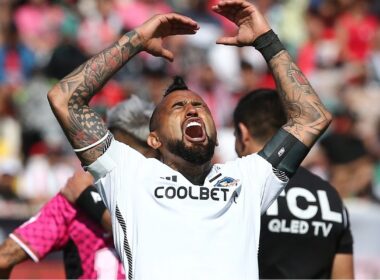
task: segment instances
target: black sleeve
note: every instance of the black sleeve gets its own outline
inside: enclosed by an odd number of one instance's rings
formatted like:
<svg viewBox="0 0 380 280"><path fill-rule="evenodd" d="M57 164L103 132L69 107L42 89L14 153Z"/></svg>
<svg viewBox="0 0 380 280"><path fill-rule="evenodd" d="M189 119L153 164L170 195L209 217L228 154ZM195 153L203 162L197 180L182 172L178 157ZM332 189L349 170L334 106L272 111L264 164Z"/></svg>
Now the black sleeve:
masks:
<svg viewBox="0 0 380 280"><path fill-rule="evenodd" d="M283 172L289 177L293 176L299 166L308 153L310 149L294 136L292 134L281 128L271 139L258 154L265 159L271 164L273 168Z"/></svg>
<svg viewBox="0 0 380 280"><path fill-rule="evenodd" d="M346 208L344 207L343 211L344 227L338 246L337 251L337 253L344 254L352 254L353 252L353 238L351 232L349 218L348 212Z"/></svg>
<svg viewBox="0 0 380 280"><path fill-rule="evenodd" d="M89 186L81 193L76 202L76 206L77 204L89 217L95 221L95 222L100 223L104 212L106 211L106 206L105 206L97 189L93 186Z"/></svg>

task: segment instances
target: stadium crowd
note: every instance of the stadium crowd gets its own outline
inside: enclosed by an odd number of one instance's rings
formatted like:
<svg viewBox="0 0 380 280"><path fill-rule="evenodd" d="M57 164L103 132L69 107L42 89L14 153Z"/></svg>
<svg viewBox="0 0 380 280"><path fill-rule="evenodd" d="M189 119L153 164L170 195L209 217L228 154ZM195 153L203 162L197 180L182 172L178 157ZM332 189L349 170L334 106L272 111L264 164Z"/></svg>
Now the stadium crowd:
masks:
<svg viewBox="0 0 380 280"><path fill-rule="evenodd" d="M275 84L261 55L250 48L228 48L214 43L221 34L232 34L236 27L210 11L215 0L24 0L0 0L0 242L4 239L1 230L1 219L25 219L30 217L48 200L55 195L80 164L67 141L49 106L46 95L52 85L69 73L73 68L112 43L122 34L134 28L156 13L175 11L193 18L202 27L195 36L181 36L169 38L166 43L176 58L172 63L142 53L117 74L92 101L97 110L105 115L106 109L135 94L146 100L158 103L172 76L178 73L185 77L190 88L201 95L212 111L219 133L219 144L214 160L223 162L235 157L232 114L237 102L245 93L261 87L274 88ZM332 184L346 202L350 213L355 246L356 274L360 278L380 277L380 250L365 229L376 235L380 230L379 216L380 186L380 48L380 2L372 0L255 0L257 7L266 14L272 26L322 99L334 116L333 124L302 164Z"/></svg>

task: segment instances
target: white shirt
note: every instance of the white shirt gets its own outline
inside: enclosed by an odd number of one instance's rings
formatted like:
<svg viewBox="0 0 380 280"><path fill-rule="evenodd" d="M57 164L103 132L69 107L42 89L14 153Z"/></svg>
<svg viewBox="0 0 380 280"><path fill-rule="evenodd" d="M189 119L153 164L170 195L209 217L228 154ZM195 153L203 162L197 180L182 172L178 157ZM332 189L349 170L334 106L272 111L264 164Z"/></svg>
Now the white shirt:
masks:
<svg viewBox="0 0 380 280"><path fill-rule="evenodd" d="M156 159L148 159L126 145L114 140L107 151L87 168L95 178L96 184L105 202L111 213L115 246L123 262L128 279L163 280L240 279L258 279L257 258L261 216L281 191L286 183L277 178L268 162L256 154L222 164L214 165L202 186L194 185L181 174Z"/></svg>

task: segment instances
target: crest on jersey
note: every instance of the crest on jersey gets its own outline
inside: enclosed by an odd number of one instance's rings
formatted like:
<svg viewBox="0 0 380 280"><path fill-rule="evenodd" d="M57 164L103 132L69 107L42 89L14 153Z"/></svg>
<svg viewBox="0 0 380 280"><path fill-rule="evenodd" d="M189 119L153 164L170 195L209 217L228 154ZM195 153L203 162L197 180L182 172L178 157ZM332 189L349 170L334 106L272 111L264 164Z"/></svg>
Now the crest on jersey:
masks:
<svg viewBox="0 0 380 280"><path fill-rule="evenodd" d="M217 181L217 183L213 186L216 187L234 187L238 185L239 180L229 177L225 177L221 179Z"/></svg>

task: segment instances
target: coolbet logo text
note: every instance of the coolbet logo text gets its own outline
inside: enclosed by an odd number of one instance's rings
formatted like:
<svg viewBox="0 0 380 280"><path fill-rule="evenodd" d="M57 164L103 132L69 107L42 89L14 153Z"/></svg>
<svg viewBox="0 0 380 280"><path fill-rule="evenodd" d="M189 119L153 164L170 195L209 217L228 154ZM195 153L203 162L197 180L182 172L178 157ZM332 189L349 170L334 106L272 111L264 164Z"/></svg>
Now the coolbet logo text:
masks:
<svg viewBox="0 0 380 280"><path fill-rule="evenodd" d="M171 199L182 199L203 200L226 201L229 199L229 194L231 191L235 204L236 202L237 193L231 188L238 186L239 180L229 177L224 177L223 179L219 180L215 183L213 188L206 187L188 186L160 186L154 189L154 196L158 199L164 199L162 198ZM160 178L168 181L177 182L177 175L172 175L174 176L160 177ZM220 177L222 174L218 174L215 178L210 180L210 182Z"/></svg>
<svg viewBox="0 0 380 280"><path fill-rule="evenodd" d="M184 199L189 198L195 200L209 200L209 199L217 201L221 200L227 202L228 194L231 190L230 188L216 188L198 187L188 186L190 187L180 186L181 187L167 186L169 187L160 186L155 189L154 193L155 197L159 199L163 198L172 199L176 198L180 199Z"/></svg>

